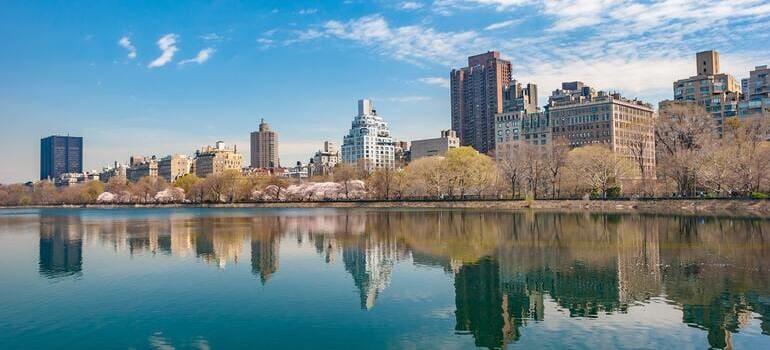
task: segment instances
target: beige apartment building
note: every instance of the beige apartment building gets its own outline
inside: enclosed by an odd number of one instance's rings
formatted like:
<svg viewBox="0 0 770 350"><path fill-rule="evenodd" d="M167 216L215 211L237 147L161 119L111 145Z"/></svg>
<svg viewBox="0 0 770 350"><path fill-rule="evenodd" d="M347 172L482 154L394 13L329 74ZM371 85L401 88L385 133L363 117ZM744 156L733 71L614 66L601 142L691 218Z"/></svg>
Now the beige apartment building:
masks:
<svg viewBox="0 0 770 350"><path fill-rule="evenodd" d="M503 112L504 92L510 86L512 78L511 62L500 58L500 53L496 51L488 51L490 52L468 57L468 66L458 69L453 69L450 73L451 129L455 131L463 146L471 146L482 153L492 153L495 149L495 115Z"/></svg>
<svg viewBox="0 0 770 350"><path fill-rule="evenodd" d="M741 118L764 117L770 117L770 68L766 65L761 66L756 66L754 70L750 71L750 76L742 81L743 98L739 105L739 115Z"/></svg>
<svg viewBox="0 0 770 350"><path fill-rule="evenodd" d="M130 161L131 165L127 170L127 176L128 180L132 182L138 182L141 178L146 177L156 178L158 175L158 163L157 158L153 156L149 158L141 158L136 156L132 156Z"/></svg>
<svg viewBox="0 0 770 350"><path fill-rule="evenodd" d="M501 113L496 116L496 156L503 157L509 152L515 149L516 144L527 143L534 145L551 145L551 136L550 119L547 112L538 112L528 113L524 111L511 112Z"/></svg>
<svg viewBox="0 0 770 350"><path fill-rule="evenodd" d="M172 182L185 175L191 173L192 161L189 156L181 155L170 155L161 159L158 164L158 176L159 176L168 182Z"/></svg>
<svg viewBox="0 0 770 350"><path fill-rule="evenodd" d="M572 147L594 144L602 144L608 146L617 154L622 155L637 166L641 159L646 177L650 179L655 178L655 142L654 138L655 112L650 104L636 100L631 100L624 98L618 94L608 94L600 91L597 96L580 103L565 104L548 107L548 112L552 126L552 133L551 138L565 140Z"/></svg>
<svg viewBox="0 0 770 350"><path fill-rule="evenodd" d="M413 160L425 157L441 155L445 154L450 149L460 147L460 141L454 130L442 130L439 138L416 140L411 142L410 151L410 160Z"/></svg>
<svg viewBox="0 0 770 350"><path fill-rule="evenodd" d="M696 53L696 75L685 79L677 80L673 85L675 101L687 101L700 104L714 117L718 131L721 135L724 120L738 115L738 105L741 98L741 83L731 75L720 72L719 53L713 50Z"/></svg>
<svg viewBox="0 0 770 350"><path fill-rule="evenodd" d="M271 130L268 124L262 119L259 125L259 130L251 133L250 144L250 155L251 159L250 166L253 168L275 168L280 167L278 151L278 136L277 132Z"/></svg>
<svg viewBox="0 0 770 350"><path fill-rule="evenodd" d="M215 146L207 146L197 152L195 162L195 174L200 177L206 177L212 175L217 175L222 173L227 170L236 170L241 171L243 159L241 154L237 152L236 146L229 147L222 141L218 141Z"/></svg>
<svg viewBox="0 0 770 350"><path fill-rule="evenodd" d="M312 175L328 175L332 173L332 169L340 162L339 150L334 142L330 141L324 141L324 145L322 150L317 151L311 160L312 170Z"/></svg>

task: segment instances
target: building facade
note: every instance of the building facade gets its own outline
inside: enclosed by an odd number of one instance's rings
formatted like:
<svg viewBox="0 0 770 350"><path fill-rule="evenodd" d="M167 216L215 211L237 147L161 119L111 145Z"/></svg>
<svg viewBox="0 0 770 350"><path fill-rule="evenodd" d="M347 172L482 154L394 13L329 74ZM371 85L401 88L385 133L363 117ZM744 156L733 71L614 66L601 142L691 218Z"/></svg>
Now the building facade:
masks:
<svg viewBox="0 0 770 350"><path fill-rule="evenodd" d="M195 174L200 177L206 177L212 175L218 175L227 170L234 170L241 171L243 159L241 154L237 152L236 146L231 147L227 146L223 141L218 141L215 146L206 146L196 153L196 159L194 160L195 168Z"/></svg>
<svg viewBox="0 0 770 350"><path fill-rule="evenodd" d="M411 142L410 155L412 160L430 156L436 156L445 154L450 149L460 147L460 141L454 130L442 130L439 138L416 140Z"/></svg>
<svg viewBox="0 0 770 350"><path fill-rule="evenodd" d="M311 160L312 170L312 175L321 175L323 176L332 174L332 169L340 162L339 151L336 144L330 141L325 141L322 150L317 151Z"/></svg>
<svg viewBox="0 0 770 350"><path fill-rule="evenodd" d="M565 104L583 103L583 102L592 100L597 94L595 89L580 81L575 81L571 82L563 82L560 89L554 90L548 100L548 105L553 106Z"/></svg>
<svg viewBox="0 0 770 350"><path fill-rule="evenodd" d="M192 160L190 157L183 155L170 155L161 159L158 163L158 175L166 181L169 182L173 182L185 175L191 173L192 164Z"/></svg>
<svg viewBox="0 0 770 350"><path fill-rule="evenodd" d="M342 162L349 164L359 166L370 172L376 169L385 168L391 169L394 168L394 143L389 131L387 123L377 113L371 100L366 99L358 100L358 115L355 116L348 134L343 138L342 153Z"/></svg>
<svg viewBox="0 0 770 350"><path fill-rule="evenodd" d="M655 118L655 111L651 105L642 101L625 99L618 94L608 94L600 91L595 98L578 103L566 104L548 107L548 112L551 123L552 139L567 142L572 148L592 144L602 144L607 146L614 152L623 156L634 164L642 164L647 178L655 178L655 140L654 136Z"/></svg>
<svg viewBox="0 0 770 350"><path fill-rule="evenodd" d="M468 67L451 70L450 75L451 122L451 129L456 132L462 145L471 146L483 153L493 152L495 148L495 115L503 111L503 93L506 87L510 86L512 73L510 61L500 59L500 53L496 51L491 51L486 53L468 57Z"/></svg>
<svg viewBox="0 0 770 350"><path fill-rule="evenodd" d="M127 182L127 169L125 165L121 164L116 161L112 167L105 168L99 175L100 181L104 182L108 182L113 179L118 182L123 183Z"/></svg>
<svg viewBox="0 0 770 350"><path fill-rule="evenodd" d="M131 166L127 170L127 176L128 180L132 182L136 182L145 177L158 178L158 161L155 155L149 158L145 158L140 161L135 155L131 159Z"/></svg>
<svg viewBox="0 0 770 350"><path fill-rule="evenodd" d="M278 151L278 136L277 132L271 130L268 124L262 119L259 126L259 130L251 133L250 144L250 153L251 159L250 166L253 168L273 168L280 167Z"/></svg>
<svg viewBox="0 0 770 350"><path fill-rule="evenodd" d="M504 157L507 152L514 150L516 145L523 143L528 143L534 145L551 145L551 131L549 114L546 112L527 113L524 111L511 112L501 113L496 116L496 156L500 157Z"/></svg>
<svg viewBox="0 0 770 350"><path fill-rule="evenodd" d="M40 178L41 180L58 178L61 174L70 173L83 173L83 137L61 136L54 135L41 139L40 146Z"/></svg>
<svg viewBox="0 0 770 350"><path fill-rule="evenodd" d="M738 105L741 98L741 83L730 74L720 73L719 56L717 51L711 50L696 53L696 75L685 79L678 80L673 84L674 100L692 102L702 105L714 117L718 132L722 133L724 120L738 115Z"/></svg>
<svg viewBox="0 0 770 350"><path fill-rule="evenodd" d="M503 94L503 112L524 111L527 113L533 113L539 111L538 101L537 84L529 83L524 87L520 82L513 80L510 85L505 88Z"/></svg>
<svg viewBox="0 0 770 350"><path fill-rule="evenodd" d="M743 84L743 99L739 103L739 116L743 118L760 116L765 117L770 117L770 68L766 65L754 67L756 68L750 72L749 78L742 80Z"/></svg>

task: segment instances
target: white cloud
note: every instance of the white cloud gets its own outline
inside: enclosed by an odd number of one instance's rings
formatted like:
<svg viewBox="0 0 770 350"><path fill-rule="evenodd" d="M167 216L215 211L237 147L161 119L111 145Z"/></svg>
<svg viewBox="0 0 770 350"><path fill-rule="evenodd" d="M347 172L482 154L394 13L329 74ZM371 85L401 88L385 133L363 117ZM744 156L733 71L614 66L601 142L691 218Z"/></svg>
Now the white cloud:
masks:
<svg viewBox="0 0 770 350"><path fill-rule="evenodd" d="M176 34L170 33L163 36L157 41L157 45L161 50L162 52L160 56L151 62L148 66L150 68L162 67L163 66L172 60L174 55L178 49L176 45L178 37Z"/></svg>
<svg viewBox="0 0 770 350"><path fill-rule="evenodd" d="M489 31L492 30L496 30L505 28L517 25L517 24L521 23L521 20L507 20L505 21L499 22L488 25L488 26L484 29Z"/></svg>
<svg viewBox="0 0 770 350"><path fill-rule="evenodd" d="M184 60L178 63L181 65L192 63L202 64L207 61L208 61L215 51L216 50L210 47L202 50L193 58Z"/></svg>
<svg viewBox="0 0 770 350"><path fill-rule="evenodd" d="M129 37L127 36L126 36L119 38L118 45L124 48L128 51L127 58L132 59L136 58L137 54L136 48L135 48L131 42Z"/></svg>
<svg viewBox="0 0 770 350"><path fill-rule="evenodd" d="M298 14L301 15L307 15L314 14L318 12L318 9L314 8L309 8L305 9L302 9L298 11Z"/></svg>
<svg viewBox="0 0 770 350"><path fill-rule="evenodd" d="M392 27L381 15L372 15L363 17L345 22L329 21L324 25L324 33L330 36L352 41L364 46L372 47L380 54L400 60L423 65L426 61L446 65L457 63L459 59L469 52L482 51L492 47L492 42L474 31L454 32L441 32L434 29L418 25Z"/></svg>
<svg viewBox="0 0 770 350"><path fill-rule="evenodd" d="M274 46L275 42L274 40L267 38L258 38L257 41L259 43L262 45L262 49L268 49Z"/></svg>
<svg viewBox="0 0 770 350"><path fill-rule="evenodd" d="M425 84L432 85L444 88L449 88L450 84L450 82L448 78L438 77L426 77L418 79L418 81Z"/></svg>
<svg viewBox="0 0 770 350"><path fill-rule="evenodd" d="M397 7L398 9L403 10L409 11L410 10L417 10L423 8L424 6L422 3L418 2L409 1L405 1L398 4Z"/></svg>

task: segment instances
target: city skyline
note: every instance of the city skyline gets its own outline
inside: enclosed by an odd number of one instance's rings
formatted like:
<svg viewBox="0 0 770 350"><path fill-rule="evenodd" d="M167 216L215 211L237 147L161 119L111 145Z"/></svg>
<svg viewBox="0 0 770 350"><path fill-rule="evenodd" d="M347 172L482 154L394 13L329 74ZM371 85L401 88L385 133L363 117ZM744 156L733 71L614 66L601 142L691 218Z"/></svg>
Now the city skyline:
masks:
<svg viewBox="0 0 770 350"><path fill-rule="evenodd" d="M610 1L602 6L535 3L521 6L515 1L470 1L356 2L341 5L310 3L214 4L190 3L182 16L175 6L158 5L128 6L71 4L53 5L18 3L1 5L7 19L0 26L2 52L0 70L7 82L0 91L0 114L7 123L0 133L0 145L15 150L17 166L0 168L0 183L33 180L38 172L38 139L59 133L86 137L83 170L96 169L136 154L152 155L185 154L222 139L247 151L249 133L261 117L270 120L272 128L281 133L281 157L289 164L306 160L328 140L340 142L354 112L350 101L371 97L387 117L395 140L429 139L450 125L448 70L462 67L468 56L496 49L513 64L513 79L537 84L541 92L539 103L563 81L581 80L593 86L653 103L672 98L671 83L692 75L692 53L712 49L721 52L721 71L745 79L753 67L770 63L770 51L760 43L770 41L770 7L760 1L709 4L657 2L624 6L625 2ZM310 128L295 127L316 120L325 121ZM720 30L739 24L740 32ZM311 98L303 90L313 91Z"/></svg>

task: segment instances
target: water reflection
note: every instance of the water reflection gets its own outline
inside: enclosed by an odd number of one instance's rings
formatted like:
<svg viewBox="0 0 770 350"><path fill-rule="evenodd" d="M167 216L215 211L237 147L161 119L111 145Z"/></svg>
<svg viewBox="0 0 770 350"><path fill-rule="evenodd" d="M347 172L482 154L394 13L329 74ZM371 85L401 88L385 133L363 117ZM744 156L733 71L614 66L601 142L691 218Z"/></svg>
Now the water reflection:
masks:
<svg viewBox="0 0 770 350"><path fill-rule="evenodd" d="M40 275L53 279L88 272L83 266L83 241L92 242L120 253L189 257L222 268L239 261L248 249L252 273L264 284L279 272L282 241L313 248L322 263L341 262L358 291L361 309L371 310L382 293L389 287L396 265L405 262L424 267L441 269L454 280L455 309L455 332L472 336L477 347L500 348L524 338L528 324L548 321L544 306L548 300L556 303L564 314L576 318L596 318L605 314L624 313L659 296L682 309L683 323L703 330L711 348L731 348L733 334L745 328L757 314L763 335L770 334L770 246L763 238L770 227L768 221L750 219L656 216L480 212L458 211L372 211L356 210L284 215L259 214L227 216L227 210L218 216L175 215L147 218L40 214Z"/></svg>

